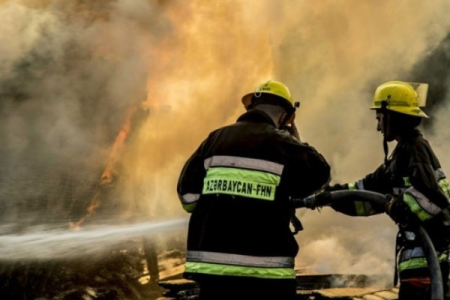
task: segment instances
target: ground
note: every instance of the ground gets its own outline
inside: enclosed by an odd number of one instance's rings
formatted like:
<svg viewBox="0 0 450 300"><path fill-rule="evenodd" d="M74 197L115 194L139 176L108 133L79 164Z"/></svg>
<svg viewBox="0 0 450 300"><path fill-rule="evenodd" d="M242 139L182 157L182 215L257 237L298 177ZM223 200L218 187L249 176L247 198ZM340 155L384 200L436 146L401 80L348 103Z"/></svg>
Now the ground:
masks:
<svg viewBox="0 0 450 300"><path fill-rule="evenodd" d="M165 290L154 281L150 280L142 243L138 240L132 240L116 246L110 253L100 256L95 256L69 260L4 262L0 263L0 299L17 300L124 300L151 300L160 298ZM182 259L183 255L178 249L167 249L158 254L160 273L164 277L170 276L170 271L166 268L172 268L176 270Z"/></svg>

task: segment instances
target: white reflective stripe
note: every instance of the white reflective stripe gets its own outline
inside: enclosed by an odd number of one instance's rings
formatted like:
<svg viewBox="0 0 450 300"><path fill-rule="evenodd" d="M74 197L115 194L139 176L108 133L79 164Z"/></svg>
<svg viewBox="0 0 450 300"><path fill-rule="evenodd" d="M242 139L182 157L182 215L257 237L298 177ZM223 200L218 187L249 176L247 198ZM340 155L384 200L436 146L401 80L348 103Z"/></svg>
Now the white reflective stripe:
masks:
<svg viewBox="0 0 450 300"><path fill-rule="evenodd" d="M365 190L362 178L360 181L359 179L356 183L358 189L361 190Z"/></svg>
<svg viewBox="0 0 450 300"><path fill-rule="evenodd" d="M257 267L280 268L294 268L294 257L267 257L253 256L234 254L203 251L189 251L188 250L186 260L193 262L216 263L221 264Z"/></svg>
<svg viewBox="0 0 450 300"><path fill-rule="evenodd" d="M414 241L416 237L415 233L410 231L405 231L405 235L406 239L410 241Z"/></svg>
<svg viewBox="0 0 450 300"><path fill-rule="evenodd" d="M442 209L438 206L430 201L427 197L414 188L410 187L404 192L411 194L415 199L422 209L426 211L428 213L434 216L442 212Z"/></svg>
<svg viewBox="0 0 450 300"><path fill-rule="evenodd" d="M211 164L212 158L208 158L204 160L204 166L205 170L208 170Z"/></svg>
<svg viewBox="0 0 450 300"><path fill-rule="evenodd" d="M200 194L186 193L188 194L181 195L181 201L186 204L189 204L194 202L198 200L199 199L201 194Z"/></svg>
<svg viewBox="0 0 450 300"><path fill-rule="evenodd" d="M408 259L425 257L425 255L424 251L422 247L415 247L411 249L410 248L406 249L403 249L401 255L401 260L403 261ZM442 254L447 255L446 251L442 252L440 251L436 251L436 255L438 256L438 259Z"/></svg>
<svg viewBox="0 0 450 300"><path fill-rule="evenodd" d="M412 249L404 249L401 255L400 261L404 261L409 259L416 258L424 257L425 256L422 248L420 247L416 247Z"/></svg>
<svg viewBox="0 0 450 300"><path fill-rule="evenodd" d="M439 168L434 171L434 172L436 180L438 181L444 178L446 178L445 174L442 168Z"/></svg>
<svg viewBox="0 0 450 300"><path fill-rule="evenodd" d="M405 187L393 187L393 195L396 196L400 195L408 189Z"/></svg>
<svg viewBox="0 0 450 300"><path fill-rule="evenodd" d="M242 157L226 156L214 156L204 160L204 166L206 171L211 167L222 166L231 167L235 167L254 170L263 171L269 172L274 174L281 175L283 171L284 166L281 164L265 160L249 158Z"/></svg>

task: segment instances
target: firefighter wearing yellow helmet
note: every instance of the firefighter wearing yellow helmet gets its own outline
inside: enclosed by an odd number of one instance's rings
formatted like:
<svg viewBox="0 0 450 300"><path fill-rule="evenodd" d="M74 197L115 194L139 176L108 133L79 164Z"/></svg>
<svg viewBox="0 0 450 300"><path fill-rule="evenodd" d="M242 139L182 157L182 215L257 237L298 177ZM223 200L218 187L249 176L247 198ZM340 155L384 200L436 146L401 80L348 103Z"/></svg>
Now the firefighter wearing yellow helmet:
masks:
<svg viewBox="0 0 450 300"><path fill-rule="evenodd" d="M372 109L382 109L384 105L386 109L392 111L416 117L425 118L429 117L423 112L419 106L419 94L410 83L398 81L389 81L379 86L374 93ZM421 96L425 98L425 95ZM424 84L419 85L423 86Z"/></svg>
<svg viewBox="0 0 450 300"><path fill-rule="evenodd" d="M299 102L294 101L288 88L286 85L278 81L272 80L267 81L257 86L254 92L246 94L242 99L242 102L247 109L260 100L268 96L273 96L274 103L278 103L282 106L286 106L288 109L295 108L299 106Z"/></svg>
<svg viewBox="0 0 450 300"><path fill-rule="evenodd" d="M309 145L301 142L297 134L283 128L283 124L292 126L296 104L287 87L281 82L271 80L260 84L254 91L241 98L246 110L235 122L212 131L186 162L180 174L177 190L182 206L191 216L188 231L187 252L184 277L196 281L200 287L200 299L254 299L275 299L296 300L295 258L299 249L296 239L291 233L290 222L295 212L289 199L305 197L324 187L330 181L330 167L322 155ZM300 223L296 220L294 230L301 230Z"/></svg>
<svg viewBox="0 0 450 300"><path fill-rule="evenodd" d="M257 105L270 105L283 108L286 111L281 120L275 120L279 129L286 129L298 139L300 140L300 138L294 122L296 109L300 106L300 102L294 100L287 86L279 81L273 80L269 80L257 86L254 92L246 94L242 98L242 103L247 110L253 109ZM269 110L273 112L273 109Z"/></svg>
<svg viewBox="0 0 450 300"><path fill-rule="evenodd" d="M424 84L413 83L400 81L390 81L380 85L375 91L371 109L376 111L377 129L383 134L386 154L385 161L372 173L366 175L356 182L343 184L335 184L329 187L329 191L348 189L366 190L387 195L387 205L383 207L360 201L343 201L332 205L333 209L342 213L353 216L368 216L386 212L399 227L396 243L396 266L395 277L399 282L399 300L431 300L430 287L431 278L424 250L417 229L417 224L422 225L429 235L437 253L441 269L443 281L443 291L448 292L447 278L449 274L450 228L450 185L438 159L428 142L417 128L423 119L428 117L422 109L425 103L426 95L423 91ZM393 141L397 143L392 153L388 155L387 143Z"/></svg>

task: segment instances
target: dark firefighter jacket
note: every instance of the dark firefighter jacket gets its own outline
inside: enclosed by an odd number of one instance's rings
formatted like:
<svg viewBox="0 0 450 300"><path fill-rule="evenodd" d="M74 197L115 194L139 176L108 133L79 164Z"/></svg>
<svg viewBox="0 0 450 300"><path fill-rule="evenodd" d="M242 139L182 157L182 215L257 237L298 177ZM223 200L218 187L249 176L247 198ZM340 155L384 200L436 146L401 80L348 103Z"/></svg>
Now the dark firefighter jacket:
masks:
<svg viewBox="0 0 450 300"><path fill-rule="evenodd" d="M282 279L295 279L294 259L298 251L298 245L291 232L290 223L292 209L289 201L291 197L305 197L324 187L330 181L330 167L323 157L312 147L295 139L286 131L277 129L269 116L262 111L251 110L239 117L236 123L213 131L187 161L180 175L177 188L179 198L185 210L192 213L189 224L185 273L186 278L199 278L200 274Z"/></svg>
<svg viewBox="0 0 450 300"><path fill-rule="evenodd" d="M450 224L449 203L450 195L449 184L438 160L427 141L418 130L414 129L403 137L397 145L388 161L373 172L355 183L341 186L336 185L330 189L336 190L342 188L366 190L393 195L394 199L390 214L399 226L400 230L397 236L397 263L400 279L427 277L428 271L425 255L421 246L421 242L414 229L414 224L420 223L427 232L431 239L437 252L440 262L444 264L448 256L448 249L450 234ZM385 208L373 207L368 202L356 201L352 203L341 203L331 206L336 210L349 215L360 216L367 216L383 212Z"/></svg>

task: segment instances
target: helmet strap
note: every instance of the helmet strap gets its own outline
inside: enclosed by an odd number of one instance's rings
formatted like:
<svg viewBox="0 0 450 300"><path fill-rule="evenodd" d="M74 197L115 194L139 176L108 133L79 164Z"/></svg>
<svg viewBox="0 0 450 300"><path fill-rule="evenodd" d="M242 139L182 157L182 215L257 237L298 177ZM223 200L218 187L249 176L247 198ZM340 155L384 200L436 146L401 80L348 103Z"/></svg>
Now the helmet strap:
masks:
<svg viewBox="0 0 450 300"><path fill-rule="evenodd" d="M388 150L387 132L388 126L387 111L388 113L387 106L387 101L385 100L381 102L381 109L383 116L383 143L384 157L384 161L385 165L387 164Z"/></svg>

